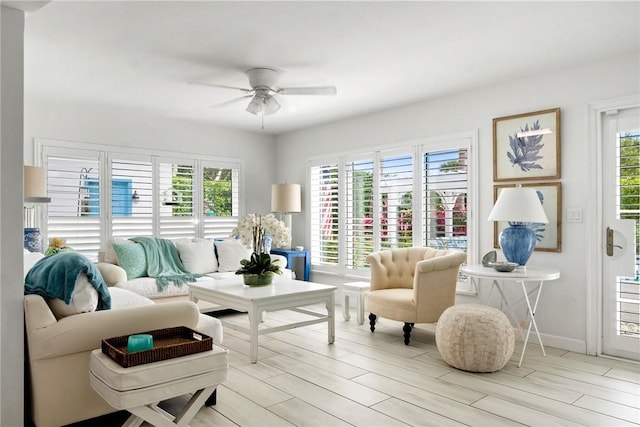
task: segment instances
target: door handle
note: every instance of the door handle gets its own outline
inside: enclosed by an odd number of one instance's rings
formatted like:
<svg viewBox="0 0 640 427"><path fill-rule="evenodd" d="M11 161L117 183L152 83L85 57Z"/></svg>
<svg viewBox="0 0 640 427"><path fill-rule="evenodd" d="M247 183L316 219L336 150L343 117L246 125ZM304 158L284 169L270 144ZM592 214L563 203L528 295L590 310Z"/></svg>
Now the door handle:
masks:
<svg viewBox="0 0 640 427"><path fill-rule="evenodd" d="M614 230L609 227L607 227L606 232L606 250L607 256L613 256L614 254L614 247L616 248L623 249L623 247L619 245L615 245L614 242Z"/></svg>

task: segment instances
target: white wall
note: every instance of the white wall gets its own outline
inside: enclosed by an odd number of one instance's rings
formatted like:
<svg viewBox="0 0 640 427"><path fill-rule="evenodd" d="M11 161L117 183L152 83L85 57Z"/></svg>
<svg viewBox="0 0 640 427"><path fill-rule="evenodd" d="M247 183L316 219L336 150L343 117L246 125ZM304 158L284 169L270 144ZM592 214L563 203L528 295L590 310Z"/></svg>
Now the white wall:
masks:
<svg viewBox="0 0 640 427"><path fill-rule="evenodd" d="M263 134L230 130L195 122L171 119L151 115L145 111L116 109L104 106L67 103L61 101L30 97L28 92L25 97L25 109L24 158L26 164L34 164L33 143L34 138L42 138L151 149L153 150L204 154L226 158L240 159L244 161L246 201L245 212L267 212L270 207L270 187L275 178L275 137Z"/></svg>
<svg viewBox="0 0 640 427"><path fill-rule="evenodd" d="M386 145L428 137L451 134L478 129L480 173L479 181L480 255L493 249L493 224L485 221L493 204L492 118L558 107L561 108L561 137L563 201L562 253L535 252L528 263L557 268L561 271L561 279L547 284L536 318L546 344L571 350L585 352L585 341L587 252L585 235L593 232L593 212L584 211L584 223L566 223L566 208L587 208L586 200L594 193L587 186L587 177L594 172L587 169L588 153L587 105L591 102L640 92L640 56L637 51L625 55L570 69L555 70L543 75L533 76L471 91L291 133L278 137L278 180L304 184L306 180L306 160L312 156L342 152L352 149ZM294 222L294 241L310 246L306 238L306 214L298 214ZM326 280L317 273L312 280ZM470 298L459 298L459 302L470 302Z"/></svg>
<svg viewBox="0 0 640 427"><path fill-rule="evenodd" d="M0 134L0 378L0 425L10 427L23 425L23 418L24 368L23 309L23 280L21 268L15 268L22 265L22 213L23 191L22 187L23 127L23 51L24 12L2 6L0 10L1 25L0 72L1 77Z"/></svg>

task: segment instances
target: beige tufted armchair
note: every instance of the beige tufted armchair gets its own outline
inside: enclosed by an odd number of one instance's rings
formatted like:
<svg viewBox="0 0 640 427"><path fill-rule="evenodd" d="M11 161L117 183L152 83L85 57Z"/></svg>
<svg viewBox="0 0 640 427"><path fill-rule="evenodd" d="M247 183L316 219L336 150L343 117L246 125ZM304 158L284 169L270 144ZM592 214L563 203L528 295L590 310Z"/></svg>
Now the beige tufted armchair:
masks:
<svg viewBox="0 0 640 427"><path fill-rule="evenodd" d="M366 261L371 265L371 287L368 299L370 330L374 333L377 316L404 322L404 344L409 345L411 331L415 323L436 323L444 310L455 304L455 296L458 268L467 258L466 254L460 251L451 249L439 250L427 247L384 250L367 255Z"/></svg>

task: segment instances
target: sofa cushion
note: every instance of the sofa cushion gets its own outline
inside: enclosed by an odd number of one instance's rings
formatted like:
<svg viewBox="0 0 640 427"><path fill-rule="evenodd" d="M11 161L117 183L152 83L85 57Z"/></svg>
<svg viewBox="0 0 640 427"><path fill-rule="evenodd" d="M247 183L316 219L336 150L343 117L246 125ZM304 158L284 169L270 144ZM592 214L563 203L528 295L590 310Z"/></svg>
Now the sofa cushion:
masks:
<svg viewBox="0 0 640 427"><path fill-rule="evenodd" d="M86 274L82 272L76 280L76 284L72 294L70 303L66 304L62 299L47 299L47 303L57 319L80 313L91 312L96 310L99 300L98 292L90 282Z"/></svg>
<svg viewBox="0 0 640 427"><path fill-rule="evenodd" d="M151 299L130 291L116 287L110 287L109 290L111 295L112 301L112 309L121 309L125 308L138 307L147 305L151 305L155 304Z"/></svg>
<svg viewBox="0 0 640 427"><path fill-rule="evenodd" d="M155 278L147 277L141 277L117 284L116 287L130 291L151 299L158 298L180 296L188 296L189 292L188 284L176 285L175 283L171 282L160 291L158 288ZM212 277L205 276L197 278L197 282L208 281L213 281Z"/></svg>
<svg viewBox="0 0 640 427"><path fill-rule="evenodd" d="M179 239L174 242L182 262L187 271L197 274L203 274L218 271L218 263L215 255L213 242L210 240L197 238L187 239Z"/></svg>
<svg viewBox="0 0 640 427"><path fill-rule="evenodd" d="M147 267L146 256L142 245L137 243L131 244L113 243L112 245L117 257L119 265L126 271L129 280L147 276Z"/></svg>
<svg viewBox="0 0 640 427"><path fill-rule="evenodd" d="M134 244L134 242L130 240L123 238L116 237L112 237L108 242L104 250L103 257L101 261L104 262L110 263L115 265L119 265L118 259L113 246L114 243L125 244Z"/></svg>
<svg viewBox="0 0 640 427"><path fill-rule="evenodd" d="M243 259L249 259L251 255L251 250L245 247L239 239L226 239L224 240L216 240L215 243L216 250L218 257L218 272L234 272L241 267L240 262Z"/></svg>

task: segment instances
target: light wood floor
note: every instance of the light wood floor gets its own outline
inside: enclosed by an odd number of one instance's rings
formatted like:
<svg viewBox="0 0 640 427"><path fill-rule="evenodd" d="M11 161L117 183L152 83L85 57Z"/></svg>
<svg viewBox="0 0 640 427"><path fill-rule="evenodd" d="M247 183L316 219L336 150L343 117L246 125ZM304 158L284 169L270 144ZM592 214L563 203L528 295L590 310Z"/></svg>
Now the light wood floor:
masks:
<svg viewBox="0 0 640 427"><path fill-rule="evenodd" d="M435 327L431 325L415 325L410 347L403 344L400 323L380 318L374 335L369 331L368 324L358 325L353 312L350 322L345 322L336 309L336 342L327 345L326 325L322 324L261 336L258 364L248 363L248 336L225 327L224 345L230 350L229 378L218 390L217 406L202 408L192 422L191 426L386 426L452 426L456 425L489 426L523 425L538 426L611 426L640 425L640 364L578 354L547 347L547 357L543 357L538 346L529 344L522 367L516 367L522 345L518 341L512 360L499 372L487 374L468 373L450 367L441 358L435 345ZM120 425L128 414L118 413L77 425ZM267 313L266 323L272 326L301 315L291 312ZM163 407L172 410L187 399L182 397L163 403ZM224 316L226 322L244 322L244 313Z"/></svg>

